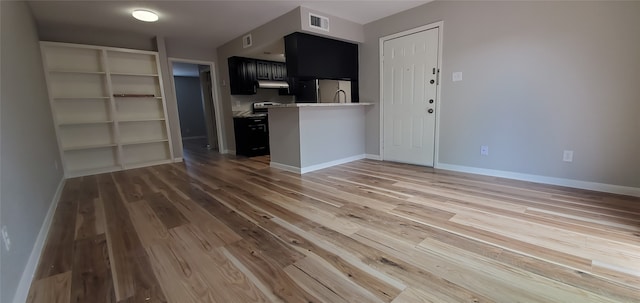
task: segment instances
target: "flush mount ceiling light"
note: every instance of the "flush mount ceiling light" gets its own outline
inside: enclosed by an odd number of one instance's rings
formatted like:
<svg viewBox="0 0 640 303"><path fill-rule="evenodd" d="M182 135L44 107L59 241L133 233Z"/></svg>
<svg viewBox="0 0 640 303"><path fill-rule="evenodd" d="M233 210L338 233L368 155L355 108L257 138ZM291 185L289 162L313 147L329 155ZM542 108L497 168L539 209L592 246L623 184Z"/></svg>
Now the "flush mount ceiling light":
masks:
<svg viewBox="0 0 640 303"><path fill-rule="evenodd" d="M139 10L133 10L132 15L133 17L141 21L148 22L154 22L158 20L159 18L157 14L148 10L137 9Z"/></svg>

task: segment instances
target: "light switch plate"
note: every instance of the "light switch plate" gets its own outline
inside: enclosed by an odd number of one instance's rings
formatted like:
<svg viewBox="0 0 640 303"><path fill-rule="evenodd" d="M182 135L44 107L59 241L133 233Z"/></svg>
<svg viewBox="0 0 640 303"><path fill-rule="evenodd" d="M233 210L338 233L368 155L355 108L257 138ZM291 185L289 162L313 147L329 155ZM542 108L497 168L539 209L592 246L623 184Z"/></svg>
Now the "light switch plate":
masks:
<svg viewBox="0 0 640 303"><path fill-rule="evenodd" d="M452 80L453 82L462 81L462 72L453 72L452 76Z"/></svg>
<svg viewBox="0 0 640 303"><path fill-rule="evenodd" d="M481 146L481 155L484 156L488 156L489 154L489 148L490 147L482 145L484 146Z"/></svg>
<svg viewBox="0 0 640 303"><path fill-rule="evenodd" d="M573 151L571 150L564 150L563 155L563 161L566 162L572 162L573 160Z"/></svg>

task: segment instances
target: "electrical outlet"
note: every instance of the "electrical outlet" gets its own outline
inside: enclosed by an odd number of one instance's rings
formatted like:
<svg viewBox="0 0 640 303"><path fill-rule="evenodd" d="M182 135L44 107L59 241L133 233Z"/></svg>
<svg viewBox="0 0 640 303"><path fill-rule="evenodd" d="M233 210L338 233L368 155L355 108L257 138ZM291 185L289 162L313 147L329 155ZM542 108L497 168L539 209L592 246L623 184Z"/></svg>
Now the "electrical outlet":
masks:
<svg viewBox="0 0 640 303"><path fill-rule="evenodd" d="M462 81L462 72L453 72L452 75L452 80L453 82Z"/></svg>
<svg viewBox="0 0 640 303"><path fill-rule="evenodd" d="M563 161L566 162L572 162L573 160L573 151L571 150L564 150L563 155Z"/></svg>
<svg viewBox="0 0 640 303"><path fill-rule="evenodd" d="M4 242L6 250L9 251L10 251L11 246L11 242L8 234L7 227L5 226L3 226L1 230L3 242Z"/></svg>
<svg viewBox="0 0 640 303"><path fill-rule="evenodd" d="M488 146L481 146L481 151L480 149L481 155L486 156L490 155L489 154L489 150Z"/></svg>

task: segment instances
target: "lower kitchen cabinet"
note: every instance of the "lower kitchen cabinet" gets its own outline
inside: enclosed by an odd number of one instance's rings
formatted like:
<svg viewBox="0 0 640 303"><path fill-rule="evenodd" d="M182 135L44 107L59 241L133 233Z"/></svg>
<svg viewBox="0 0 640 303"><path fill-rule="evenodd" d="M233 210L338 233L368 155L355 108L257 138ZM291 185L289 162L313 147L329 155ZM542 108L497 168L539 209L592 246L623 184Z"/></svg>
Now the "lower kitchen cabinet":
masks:
<svg viewBox="0 0 640 303"><path fill-rule="evenodd" d="M267 155L269 154L269 142L268 121L266 116L264 117L235 117L234 120L235 138L236 144L236 155L240 155L250 157L254 156Z"/></svg>

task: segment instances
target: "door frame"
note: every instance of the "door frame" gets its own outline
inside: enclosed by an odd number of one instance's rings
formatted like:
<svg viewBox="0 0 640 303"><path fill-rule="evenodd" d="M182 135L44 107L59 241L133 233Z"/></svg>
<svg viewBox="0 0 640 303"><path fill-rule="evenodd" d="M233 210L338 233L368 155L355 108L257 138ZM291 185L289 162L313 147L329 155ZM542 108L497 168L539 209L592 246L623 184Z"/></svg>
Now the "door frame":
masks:
<svg viewBox="0 0 640 303"><path fill-rule="evenodd" d="M434 148L434 152L433 167L436 168L439 164L440 111L441 111L440 101L441 97L442 77L442 63L443 29L444 21L439 21L433 23L396 33L390 35L384 36L379 39L379 71L380 76L379 83L379 98L380 114L379 119L380 123L379 135L380 133L379 148L380 160L384 161L384 104L384 62L383 58L384 52L384 42L397 38L436 28L439 28L438 43L438 53L437 57L438 65L437 67L440 71L437 81L435 106L436 104Z"/></svg>
<svg viewBox="0 0 640 303"><path fill-rule="evenodd" d="M173 63L177 62L180 63L185 63L209 66L211 77L212 96L215 118L216 134L218 141L218 152L222 155L226 150L226 142L223 141L224 131L224 126L221 120L222 118L220 99L220 91L216 84L217 82L217 76L214 62L210 61L204 61L171 57L169 57L168 60L171 85L173 89L172 92L174 100L177 102L177 97L176 88L173 71ZM183 148L181 131L178 131L179 140L178 140L181 151ZM212 130L207 130L208 136ZM209 136L208 139L208 144L211 144ZM178 115L178 121L179 119L179 113Z"/></svg>

